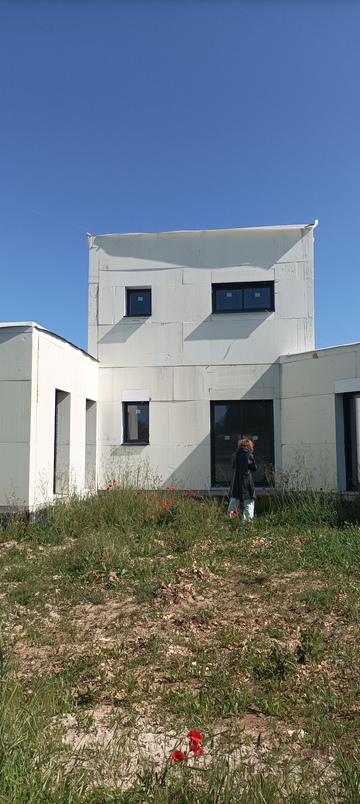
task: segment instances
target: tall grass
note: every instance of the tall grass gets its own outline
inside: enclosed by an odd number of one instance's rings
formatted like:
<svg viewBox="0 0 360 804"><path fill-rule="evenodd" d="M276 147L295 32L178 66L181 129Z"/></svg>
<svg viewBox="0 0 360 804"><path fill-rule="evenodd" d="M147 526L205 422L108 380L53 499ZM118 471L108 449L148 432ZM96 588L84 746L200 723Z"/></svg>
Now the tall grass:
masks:
<svg viewBox="0 0 360 804"><path fill-rule="evenodd" d="M0 655L0 804L48 803L191 804L273 804L285 801L295 804L359 802L359 748L356 717L358 596L356 587L360 557L360 504L338 495L284 489L258 502L253 524L226 517L226 501L198 499L191 491L119 489L113 481L103 493L81 500L74 496L49 507L37 521L10 520L1 537L5 548L0 554L4 632L6 636ZM174 764L170 754L157 763L144 754L141 765L126 776L126 769L138 747L124 740L125 724L150 712L157 723L171 724L177 740L185 724L208 733L205 762ZM64 742L64 714L71 713L81 725L104 700L110 704L117 725L111 745L78 750ZM103 643L95 642L96 621L88 636L76 632L75 621L86 607L104 610L112 605L110 624ZM239 723L251 712L274 722L275 747L262 751L263 734L255 735L252 744L245 743ZM19 664L11 624L20 629L18 640L33 648L45 646L53 663L38 670ZM294 751L284 723L296 730L303 726L304 744ZM63 641L69 640L63 658L50 648L60 632ZM48 613L54 610L58 619L51 622ZM76 634L79 644L69 649Z"/></svg>

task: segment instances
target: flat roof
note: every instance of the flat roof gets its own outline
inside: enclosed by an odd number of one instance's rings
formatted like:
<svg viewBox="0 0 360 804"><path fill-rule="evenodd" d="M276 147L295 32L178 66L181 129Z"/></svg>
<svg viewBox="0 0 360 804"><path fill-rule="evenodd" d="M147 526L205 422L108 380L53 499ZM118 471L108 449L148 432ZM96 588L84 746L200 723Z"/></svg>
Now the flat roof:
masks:
<svg viewBox="0 0 360 804"><path fill-rule="evenodd" d="M274 225L250 227L241 227L225 229L224 228L218 229L183 230L173 230L158 232L142 232L97 234L93 235L87 232L87 238L104 237L113 237L142 236L165 234L193 234L210 233L243 232L248 232L275 230L291 230L315 228L318 224L318 220L315 220L313 223L299 224Z"/></svg>
<svg viewBox="0 0 360 804"><path fill-rule="evenodd" d="M8 329L11 328L20 328L29 327L50 335L58 339L76 349L80 351L86 356L95 362L99 362L99 361L82 348L69 341L69 340L48 329L43 327L35 322L31 321L25 321L21 322L0 322L0 328Z"/></svg>

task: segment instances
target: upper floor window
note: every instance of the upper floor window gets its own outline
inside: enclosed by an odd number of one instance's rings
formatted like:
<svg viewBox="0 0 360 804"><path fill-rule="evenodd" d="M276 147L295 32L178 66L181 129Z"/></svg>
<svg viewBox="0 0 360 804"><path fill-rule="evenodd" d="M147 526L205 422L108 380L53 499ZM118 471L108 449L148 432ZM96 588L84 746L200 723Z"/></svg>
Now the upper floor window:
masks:
<svg viewBox="0 0 360 804"><path fill-rule="evenodd" d="M151 315L151 288L126 288L126 316L131 316L136 317L147 316L147 317Z"/></svg>
<svg viewBox="0 0 360 804"><path fill-rule="evenodd" d="M234 283L212 284L212 313L226 313L247 312L264 311L269 312L274 310L274 282L255 282L251 283Z"/></svg>

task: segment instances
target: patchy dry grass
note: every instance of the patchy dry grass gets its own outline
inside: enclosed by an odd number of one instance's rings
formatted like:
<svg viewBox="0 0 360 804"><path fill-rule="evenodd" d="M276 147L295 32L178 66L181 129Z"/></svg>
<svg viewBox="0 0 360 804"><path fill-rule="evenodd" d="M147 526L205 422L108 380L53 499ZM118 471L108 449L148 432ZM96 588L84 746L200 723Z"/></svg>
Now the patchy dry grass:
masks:
<svg viewBox="0 0 360 804"><path fill-rule="evenodd" d="M317 501L313 511L313 524L309 524L311 505L307 500L307 522L294 518L294 508L259 502L255 523L227 519L223 503L178 496L175 491L142 493L111 488L103 497L56 506L40 523L11 522L0 541L1 632L0 802L125 802L175 802L193 804L204 802L354 802L359 802L359 656L358 649L360 528L356 522L334 527L334 503L332 499L328 524L323 500L319 525ZM188 729L199 729L203 735L204 754L177 765L170 760L173 749L186 750Z"/></svg>

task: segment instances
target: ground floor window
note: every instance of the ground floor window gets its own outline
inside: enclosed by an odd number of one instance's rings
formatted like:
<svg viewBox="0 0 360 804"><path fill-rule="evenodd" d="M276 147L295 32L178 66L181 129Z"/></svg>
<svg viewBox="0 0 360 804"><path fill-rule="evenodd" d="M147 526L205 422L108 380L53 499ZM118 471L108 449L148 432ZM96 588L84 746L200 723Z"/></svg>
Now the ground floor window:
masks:
<svg viewBox="0 0 360 804"><path fill-rule="evenodd" d="M85 488L94 488L96 485L96 460L97 424L97 417L96 402L92 400L86 399L86 403L85 414L86 418L85 423Z"/></svg>
<svg viewBox="0 0 360 804"><path fill-rule="evenodd" d="M351 491L359 491L359 479L360 471L359 469L360 459L358 455L360 443L360 393L344 393L343 398L344 430L345 464L346 478L346 490Z"/></svg>
<svg viewBox="0 0 360 804"><path fill-rule="evenodd" d="M238 438L249 438L254 441L256 463L258 467L255 477L256 485L269 485L266 476L266 467L273 465L274 457L274 443L273 404L272 400L256 400L252 401L224 401L211 403L211 453L212 486L228 486L232 478L231 457L237 447Z"/></svg>
<svg viewBox="0 0 360 804"><path fill-rule="evenodd" d="M124 443L131 444L149 444L149 402L123 402L123 409L124 433Z"/></svg>
<svg viewBox="0 0 360 804"><path fill-rule="evenodd" d="M69 393L56 389L55 394L55 415L54 438L54 465L53 488L54 494L60 494L67 495L69 491L70 457L70 420L71 398Z"/></svg>

